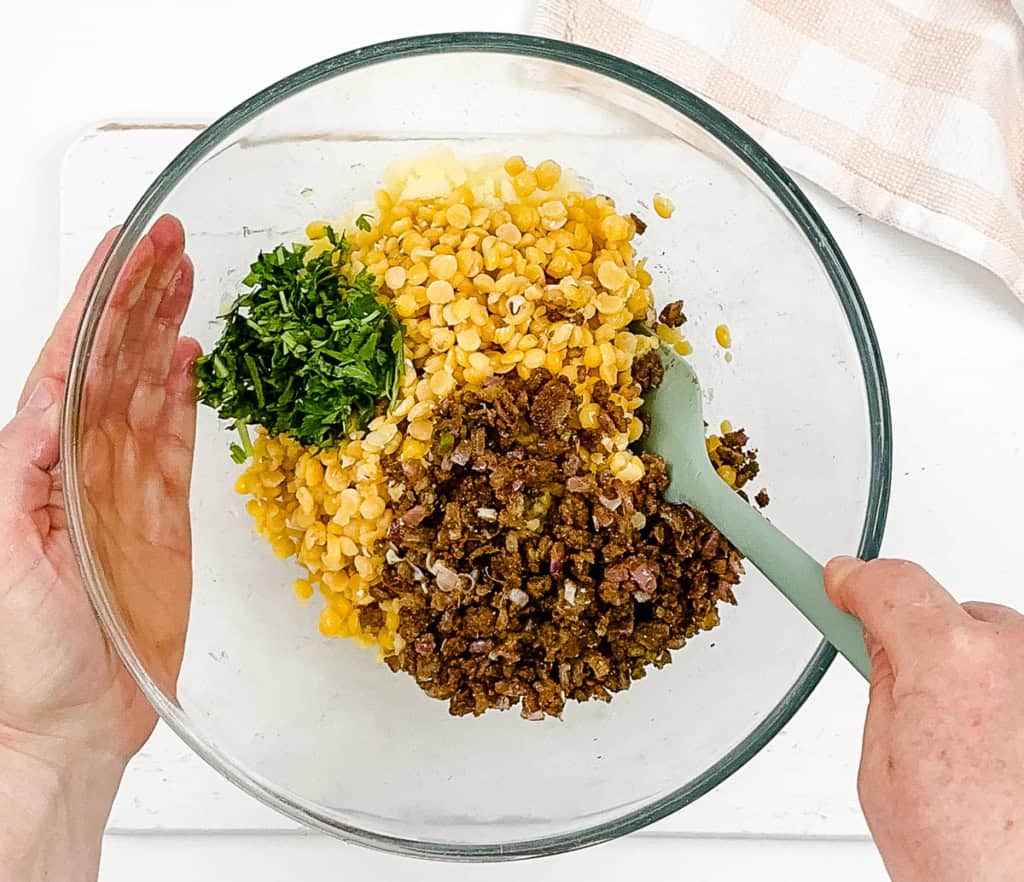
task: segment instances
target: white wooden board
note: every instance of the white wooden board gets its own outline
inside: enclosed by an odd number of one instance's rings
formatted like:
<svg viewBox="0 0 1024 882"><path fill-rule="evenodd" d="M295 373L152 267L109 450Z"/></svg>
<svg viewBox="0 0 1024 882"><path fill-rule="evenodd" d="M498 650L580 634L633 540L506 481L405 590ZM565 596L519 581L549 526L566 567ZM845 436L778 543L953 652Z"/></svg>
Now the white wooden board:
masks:
<svg viewBox="0 0 1024 882"><path fill-rule="evenodd" d="M585 879L589 882L618 882L622 880L698 880L702 882L734 882L755 878L760 882L809 882L827 877L832 882L884 882L888 877L872 843L863 841L814 841L727 839L696 839L639 835L584 851L547 859L491 865L432 863L384 855L315 835L176 835L107 836L100 881L179 882L186 879L207 882L291 882L296 879L371 879L383 882L505 882L528 879L532 882L560 882L565 879Z"/></svg>
<svg viewBox="0 0 1024 882"><path fill-rule="evenodd" d="M1024 487L1024 472L1002 464L1020 462L1024 420L1016 387L1024 371L1024 308L989 274L959 258L864 219L810 185L806 187L844 249L863 288L882 343L892 391L896 445L893 501L885 552L920 559L961 595L1019 604L1016 580L1024 564L1024 546L1015 540L1016 501ZM717 790L655 827L655 831L704 835L865 837L867 831L857 805L854 784L866 689L851 672L837 664L797 717L767 749ZM64 158L61 192L61 291L69 292L81 266L104 231L123 218L145 186L196 131L196 123L158 125L107 124L81 137ZM130 769L110 821L114 830L289 830L295 824L260 806L209 769L162 726ZM308 867L322 866L314 855Z"/></svg>

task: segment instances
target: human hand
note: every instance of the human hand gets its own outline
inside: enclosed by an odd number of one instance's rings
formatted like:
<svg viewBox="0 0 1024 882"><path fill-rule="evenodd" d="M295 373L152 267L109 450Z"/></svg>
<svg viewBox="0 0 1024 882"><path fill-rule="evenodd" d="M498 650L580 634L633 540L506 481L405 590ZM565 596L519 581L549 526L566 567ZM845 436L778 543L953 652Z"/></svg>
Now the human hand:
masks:
<svg viewBox="0 0 1024 882"><path fill-rule="evenodd" d="M126 761L146 742L157 717L104 637L86 595L67 531L57 444L58 421L74 338L87 294L114 239L113 231L105 238L90 261L29 378L13 421L0 431L0 814L17 811L24 828L46 824L44 816L62 802L77 826L88 815L100 817L96 844ZM175 218L161 218L131 254L112 293L97 337L85 390L79 449L84 519L95 536L117 537L116 548L98 548L97 555L111 582L131 588L131 618L143 624L166 670L176 677L180 665L191 585L191 557L188 497L195 415L191 366L200 349L195 341L177 338L192 290L192 267L184 252L184 232ZM19 849L18 822L5 816L0 821L0 868L7 869L4 852ZM32 877L26 868L19 879Z"/></svg>
<svg viewBox="0 0 1024 882"><path fill-rule="evenodd" d="M825 570L826 588L835 605L862 620L872 667L870 693L859 778L859 794L868 824L894 882L1000 882L1020 878L1024 861L1024 616L1007 607L986 603L959 604L923 569L903 561L860 562L846 557L833 560Z"/></svg>

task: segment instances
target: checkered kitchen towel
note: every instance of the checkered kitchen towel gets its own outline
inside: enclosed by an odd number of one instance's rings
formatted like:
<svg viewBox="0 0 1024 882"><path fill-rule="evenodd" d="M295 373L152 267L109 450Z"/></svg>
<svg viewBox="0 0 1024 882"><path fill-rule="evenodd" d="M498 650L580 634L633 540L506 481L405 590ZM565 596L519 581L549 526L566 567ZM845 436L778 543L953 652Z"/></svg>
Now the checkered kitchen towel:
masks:
<svg viewBox="0 0 1024 882"><path fill-rule="evenodd" d="M587 45L636 61L699 93L742 125L787 167L809 178L861 212L961 254L994 271L1024 300L1024 22L1024 0L540 0L534 20L535 33Z"/></svg>

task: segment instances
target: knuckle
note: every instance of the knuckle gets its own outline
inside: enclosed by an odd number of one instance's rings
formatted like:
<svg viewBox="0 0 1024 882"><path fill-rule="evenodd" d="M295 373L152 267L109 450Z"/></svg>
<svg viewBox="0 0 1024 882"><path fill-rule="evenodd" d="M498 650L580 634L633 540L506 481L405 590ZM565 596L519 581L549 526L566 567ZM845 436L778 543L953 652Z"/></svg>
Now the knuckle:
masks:
<svg viewBox="0 0 1024 882"><path fill-rule="evenodd" d="M997 631L986 627L981 623L969 620L947 627L937 634L930 635L942 666L946 668L959 679L979 671L993 672L1002 668L1006 662L1006 655Z"/></svg>
<svg viewBox="0 0 1024 882"><path fill-rule="evenodd" d="M871 610L881 612L891 610L898 599L902 599L904 582L914 565L903 561L891 560L875 560L866 563L857 569L844 580L843 590L855 603L866 611Z"/></svg>
<svg viewBox="0 0 1024 882"><path fill-rule="evenodd" d="M889 581L898 582L916 580L924 578L930 578L925 570L917 564L910 561L899 559L879 559L868 563L857 575L869 578L873 581Z"/></svg>
<svg viewBox="0 0 1024 882"><path fill-rule="evenodd" d="M966 601L961 604L962 608L974 617L981 621L1001 621L1009 623L1024 621L1024 617L1018 610L1006 605L984 601Z"/></svg>
<svg viewBox="0 0 1024 882"><path fill-rule="evenodd" d="M887 581L893 569L893 561L874 560L866 563L855 570L844 580L844 587L856 594L872 592L876 591L880 583Z"/></svg>
<svg viewBox="0 0 1024 882"><path fill-rule="evenodd" d="M927 605L935 599L937 584L929 573L918 564L903 560L887 559L870 562L853 576L857 583L853 586L855 591L872 594L880 598L884 608L890 611L898 605Z"/></svg>

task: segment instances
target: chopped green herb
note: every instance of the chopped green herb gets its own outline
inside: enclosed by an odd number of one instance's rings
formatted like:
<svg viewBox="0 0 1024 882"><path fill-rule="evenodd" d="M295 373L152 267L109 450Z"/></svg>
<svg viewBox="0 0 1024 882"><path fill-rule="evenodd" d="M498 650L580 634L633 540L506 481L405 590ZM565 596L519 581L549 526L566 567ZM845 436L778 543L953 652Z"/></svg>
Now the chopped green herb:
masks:
<svg viewBox="0 0 1024 882"><path fill-rule="evenodd" d="M326 446L353 429L365 428L385 399L394 405L399 390L404 362L403 327L389 306L378 301L378 290L373 275L363 271L352 277L344 272L350 245L329 226L326 234L334 249L306 262L307 245L279 246L269 253L261 253L243 282L247 289L224 315L225 329L213 350L195 362L199 401L217 410L219 417L236 422L242 443L230 447L234 461L243 462L253 452L247 426L260 424L271 434L285 433L305 444Z"/></svg>
<svg viewBox="0 0 1024 882"><path fill-rule="evenodd" d="M360 231L369 232L372 228L370 216L364 213L358 216L355 221L355 225Z"/></svg>
<svg viewBox="0 0 1024 882"><path fill-rule="evenodd" d="M243 453L246 459L253 454L253 450L250 433L249 434L248 426L244 420L240 419L236 423L236 428L238 432L241 444L232 446L239 446Z"/></svg>

